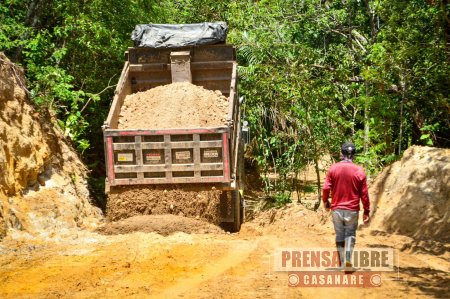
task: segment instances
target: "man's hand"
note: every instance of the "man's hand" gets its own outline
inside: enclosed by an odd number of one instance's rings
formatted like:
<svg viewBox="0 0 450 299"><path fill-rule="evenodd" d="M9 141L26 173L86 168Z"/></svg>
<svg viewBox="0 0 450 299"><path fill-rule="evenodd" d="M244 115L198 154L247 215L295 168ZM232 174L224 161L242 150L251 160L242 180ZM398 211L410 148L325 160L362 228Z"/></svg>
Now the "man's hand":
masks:
<svg viewBox="0 0 450 299"><path fill-rule="evenodd" d="M363 215L363 222L366 226L370 221L370 216L368 215Z"/></svg>
<svg viewBox="0 0 450 299"><path fill-rule="evenodd" d="M328 200L324 202L324 205L325 211L328 211L326 212L330 211L330 203Z"/></svg>

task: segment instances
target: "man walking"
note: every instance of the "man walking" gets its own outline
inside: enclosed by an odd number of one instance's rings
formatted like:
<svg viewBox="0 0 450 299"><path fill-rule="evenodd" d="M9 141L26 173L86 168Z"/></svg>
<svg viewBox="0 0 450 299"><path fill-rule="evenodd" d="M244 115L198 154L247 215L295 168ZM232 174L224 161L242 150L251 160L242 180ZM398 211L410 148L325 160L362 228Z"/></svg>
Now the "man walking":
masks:
<svg viewBox="0 0 450 299"><path fill-rule="evenodd" d="M361 199L364 208L363 221L366 225L369 221L370 204L365 172L362 168L353 163L353 160L356 150L355 146L351 143L344 143L341 148L342 157L342 161L331 166L328 172L323 188L322 198L326 211L332 210L332 219L336 235L336 246L340 257L341 267L345 267L346 270L352 268L351 260L353 249L355 245L355 237L358 224L358 216L360 208L359 204ZM330 191L332 192L332 200L330 205L329 199Z"/></svg>

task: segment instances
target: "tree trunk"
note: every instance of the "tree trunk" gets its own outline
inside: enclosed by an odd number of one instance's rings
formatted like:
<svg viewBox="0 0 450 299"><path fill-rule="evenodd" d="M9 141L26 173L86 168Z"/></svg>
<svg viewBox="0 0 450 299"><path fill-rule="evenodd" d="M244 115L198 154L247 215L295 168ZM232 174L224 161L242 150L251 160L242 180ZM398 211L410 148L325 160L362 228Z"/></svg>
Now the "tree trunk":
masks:
<svg viewBox="0 0 450 299"><path fill-rule="evenodd" d="M402 149L403 128L404 100L405 100L406 88L405 76L403 75L401 75L401 84L400 82L401 88L401 94L400 113L400 121L399 134L399 138L398 155L401 155Z"/></svg>
<svg viewBox="0 0 450 299"><path fill-rule="evenodd" d="M312 154L315 166L315 168L317 179L317 186L318 200L314 207L314 210L317 210L319 208L321 199L321 190L320 173L319 164L318 147L316 142L315 141L313 127L311 120L311 118L308 109L306 112L308 127L307 125L308 129L309 140L312 146L313 152Z"/></svg>
<svg viewBox="0 0 450 299"><path fill-rule="evenodd" d="M317 190L318 200L316 204L315 205L314 210L316 210L319 208L321 200L321 186L320 173L318 157L316 155L314 158L315 167L317 182Z"/></svg>
<svg viewBox="0 0 450 299"><path fill-rule="evenodd" d="M370 97L369 89L367 81L365 84L366 95L364 103L364 153L365 155L368 153L369 141L370 143L369 136L370 125L369 122L369 95Z"/></svg>

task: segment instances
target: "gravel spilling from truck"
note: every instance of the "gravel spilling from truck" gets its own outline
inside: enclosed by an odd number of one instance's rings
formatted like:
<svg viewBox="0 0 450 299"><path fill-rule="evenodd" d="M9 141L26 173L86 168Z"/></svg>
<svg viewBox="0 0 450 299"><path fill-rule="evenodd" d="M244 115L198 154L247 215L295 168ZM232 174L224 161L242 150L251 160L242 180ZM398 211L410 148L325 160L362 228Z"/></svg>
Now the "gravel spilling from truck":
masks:
<svg viewBox="0 0 450 299"><path fill-rule="evenodd" d="M143 92L138 92L127 96L124 101L119 118L118 129L140 129L144 128L149 129L211 127L220 127L226 125L227 118L228 100L220 91L207 90L202 87L186 82L180 82L156 87Z"/></svg>
<svg viewBox="0 0 450 299"><path fill-rule="evenodd" d="M215 224L220 224L220 200L222 192L219 190L199 190L198 186L186 185L135 185L133 186L120 186L113 188L109 194L107 208L107 215L109 220L116 221L139 215L172 214L200 219Z"/></svg>
<svg viewBox="0 0 450 299"><path fill-rule="evenodd" d="M139 231L140 232L155 232L161 235L166 236L181 232L189 234L195 233L198 234L209 233L218 234L222 234L225 232L215 225L200 220L174 215L167 214L163 215L141 215L128 218L120 221L107 223L102 227L96 230L102 234L108 235L125 234Z"/></svg>

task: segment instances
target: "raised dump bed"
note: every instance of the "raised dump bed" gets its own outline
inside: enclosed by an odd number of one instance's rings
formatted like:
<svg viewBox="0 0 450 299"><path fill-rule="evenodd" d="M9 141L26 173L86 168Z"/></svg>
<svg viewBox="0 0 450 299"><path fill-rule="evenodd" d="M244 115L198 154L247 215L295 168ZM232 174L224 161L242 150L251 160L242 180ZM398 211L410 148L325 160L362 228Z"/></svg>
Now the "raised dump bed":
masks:
<svg viewBox="0 0 450 299"><path fill-rule="evenodd" d="M210 184L219 189L232 191L234 218L242 218L242 208L238 190L242 188L241 181L243 146L241 140L240 107L237 92L237 67L235 49L232 45L222 44L218 45L196 46L166 49L142 48L129 48L126 54L126 61L118 83L112 105L107 119L103 127L107 173L106 184L107 193L113 186L168 184ZM206 126L194 127L189 125L172 127L162 123L156 127L144 127L119 129L119 123L122 107L127 96L139 92L143 92L159 86L167 85L174 82L189 82L208 90L218 91L229 100L223 125L210 127ZM151 118L153 113L149 113L148 117Z"/></svg>
<svg viewBox="0 0 450 299"><path fill-rule="evenodd" d="M129 48L127 55L128 59L123 69L108 118L104 126L104 133L107 167L107 184L110 186L136 184L203 183L223 183L230 187L235 185L237 176L237 159L240 124L239 106L236 88L237 65L235 61L235 48L229 45L215 45L213 46L187 47L175 49ZM228 112L226 123L221 127L183 128L168 128L163 124L158 128L140 128L119 130L118 125L120 110L127 95L137 92L172 83L172 69L176 69L180 64L171 62L171 53L190 53L190 70L192 83L210 90L218 90L228 98Z"/></svg>

